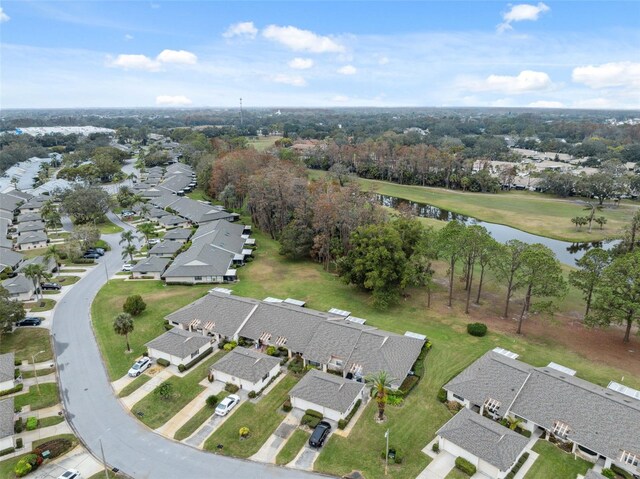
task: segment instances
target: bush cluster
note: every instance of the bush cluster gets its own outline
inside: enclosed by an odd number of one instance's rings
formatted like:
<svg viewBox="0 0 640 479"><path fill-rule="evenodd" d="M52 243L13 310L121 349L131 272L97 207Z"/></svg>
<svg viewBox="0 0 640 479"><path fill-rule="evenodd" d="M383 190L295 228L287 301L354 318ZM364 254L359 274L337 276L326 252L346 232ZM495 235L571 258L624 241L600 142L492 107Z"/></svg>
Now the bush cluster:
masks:
<svg viewBox="0 0 640 479"><path fill-rule="evenodd" d="M211 395L207 397L206 402L207 406L212 407L210 408L215 408L219 401L219 399L217 395Z"/></svg>
<svg viewBox="0 0 640 479"><path fill-rule="evenodd" d="M0 391L0 397L3 396L22 391L24 387L23 383L20 383L14 387L6 390Z"/></svg>
<svg viewBox="0 0 640 479"><path fill-rule="evenodd" d="M388 452L389 454L389 458L390 462L397 464L401 464L403 461L403 455L400 449L396 448L393 446L389 446ZM386 451L383 450L381 454L381 458L384 460L387 458Z"/></svg>
<svg viewBox="0 0 640 479"><path fill-rule="evenodd" d="M296 356L288 363L287 369L293 373L298 374L302 373L304 369L302 357Z"/></svg>
<svg viewBox="0 0 640 479"><path fill-rule="evenodd" d="M307 414L305 414L302 418L300 424L303 426L307 426L312 429L313 429L319 424L322 419L322 417L318 418L318 417Z"/></svg>
<svg viewBox="0 0 640 479"><path fill-rule="evenodd" d="M526 452L519 458L519 459L509 472L505 477L507 479L513 479L517 473L521 468L528 458L530 453Z"/></svg>
<svg viewBox="0 0 640 479"><path fill-rule="evenodd" d="M282 406L282 410L285 412L289 412L292 410L292 406L290 398L289 398L285 400Z"/></svg>
<svg viewBox="0 0 640 479"><path fill-rule="evenodd" d="M350 412L345 418L338 421L338 428L341 429L345 429L346 427L349 423L358 410L361 404L361 400L359 398Z"/></svg>
<svg viewBox="0 0 640 479"><path fill-rule="evenodd" d="M24 430L24 426L23 419L20 417L15 421L14 426L14 432L18 434L19 433L20 433Z"/></svg>
<svg viewBox="0 0 640 479"><path fill-rule="evenodd" d="M225 387L225 391L226 391L232 394L236 393L239 389L240 388L236 385L231 383L226 383Z"/></svg>
<svg viewBox="0 0 640 479"><path fill-rule="evenodd" d="M253 391L249 391L248 396L250 399L254 399L257 395L257 393L256 392L252 390Z"/></svg>
<svg viewBox="0 0 640 479"><path fill-rule="evenodd" d="M455 467L470 476L473 476L476 472L476 467L471 463L467 460L461 457L457 457L455 461Z"/></svg>
<svg viewBox="0 0 640 479"><path fill-rule="evenodd" d="M467 331L470 335L478 337L482 337L486 335L488 330L486 324L477 322L478 323L471 323L467 325Z"/></svg>
<svg viewBox="0 0 640 479"><path fill-rule="evenodd" d="M438 401L442 402L440 403L445 403L447 400L447 391L443 388L441 388L438 393L437 396Z"/></svg>
<svg viewBox="0 0 640 479"><path fill-rule="evenodd" d="M223 347L224 351L230 351L236 348L238 344L236 341L231 341L226 343L225 343Z"/></svg>
<svg viewBox="0 0 640 479"><path fill-rule="evenodd" d="M36 429L38 425L38 419L35 417L28 417L26 423L26 429L27 431L31 431Z"/></svg>
<svg viewBox="0 0 640 479"><path fill-rule="evenodd" d="M163 358L158 358L156 362L160 365L164 367L168 367L170 364L171 363L167 360Z"/></svg>
<svg viewBox="0 0 640 479"><path fill-rule="evenodd" d="M123 311L130 314L132 316L137 316L143 312L146 308L146 304L141 296L142 295L133 295L126 298L123 307Z"/></svg>
<svg viewBox="0 0 640 479"><path fill-rule="evenodd" d="M605 477L609 479L615 479L616 477L616 476L615 472L611 469L605 468L606 469L602 469L601 474Z"/></svg>
<svg viewBox="0 0 640 479"><path fill-rule="evenodd" d="M17 438L16 441L16 449L19 449L23 447L23 438Z"/></svg>
<svg viewBox="0 0 640 479"><path fill-rule="evenodd" d="M432 446L432 451L436 453L439 453L440 447L439 449L439 444L438 442L434 442Z"/></svg>

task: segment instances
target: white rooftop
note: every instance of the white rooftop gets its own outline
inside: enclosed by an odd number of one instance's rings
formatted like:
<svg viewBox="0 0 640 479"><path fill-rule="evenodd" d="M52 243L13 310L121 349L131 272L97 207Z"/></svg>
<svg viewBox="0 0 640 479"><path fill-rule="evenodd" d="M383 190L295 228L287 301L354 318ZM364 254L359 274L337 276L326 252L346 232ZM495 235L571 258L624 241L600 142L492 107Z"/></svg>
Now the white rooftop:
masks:
<svg viewBox="0 0 640 479"><path fill-rule="evenodd" d="M220 287L216 287L212 289L211 288L210 292L215 292L227 294L232 294L233 292L232 290L225 288Z"/></svg>
<svg viewBox="0 0 640 479"><path fill-rule="evenodd" d="M282 303L283 301L284 300L272 297L268 297L263 300L263 301L269 303Z"/></svg>
<svg viewBox="0 0 640 479"><path fill-rule="evenodd" d="M363 325L366 323L366 319L361 318L353 316L348 316L350 317L344 318L348 321Z"/></svg>
<svg viewBox="0 0 640 479"><path fill-rule="evenodd" d="M499 347L493 348L493 352L503 355L512 359L516 359L520 356L519 355L515 353L505 349Z"/></svg>
<svg viewBox="0 0 640 479"><path fill-rule="evenodd" d="M301 307L305 307L303 306L307 303L305 301L297 300L292 298L288 298L283 301L285 303L286 303Z"/></svg>
<svg viewBox="0 0 640 479"><path fill-rule="evenodd" d="M347 317L351 315L351 312L335 308L331 308L328 312L336 315Z"/></svg>
<svg viewBox="0 0 640 479"><path fill-rule="evenodd" d="M408 331L403 335L405 336L413 338L422 340L426 340L427 339L426 336L418 333Z"/></svg>
<svg viewBox="0 0 640 479"><path fill-rule="evenodd" d="M576 373L576 371L567 367L561 365L554 362L550 362L547 367L549 367L558 371L563 372L569 375L574 376Z"/></svg>
<svg viewBox="0 0 640 479"><path fill-rule="evenodd" d="M630 397L640 400L640 391L634 389L623 385L613 381L611 381L608 386L608 390L609 389L613 390Z"/></svg>

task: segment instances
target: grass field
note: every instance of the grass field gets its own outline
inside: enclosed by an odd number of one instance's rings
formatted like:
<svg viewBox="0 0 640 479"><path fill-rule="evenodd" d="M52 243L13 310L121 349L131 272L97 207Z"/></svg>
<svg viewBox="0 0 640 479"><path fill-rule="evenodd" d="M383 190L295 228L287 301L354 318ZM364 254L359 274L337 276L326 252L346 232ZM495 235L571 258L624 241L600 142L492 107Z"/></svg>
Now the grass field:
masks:
<svg viewBox="0 0 640 479"><path fill-rule="evenodd" d="M38 389L35 385L30 387L27 393L20 394L14 397L14 401L15 407L22 407L26 405L30 405L32 411L52 406L59 402L58 387L56 383L45 383L40 385L40 393L38 393Z"/></svg>
<svg viewBox="0 0 640 479"><path fill-rule="evenodd" d="M467 479L471 476L469 476L465 473L454 467L447 475L445 479Z"/></svg>
<svg viewBox="0 0 640 479"><path fill-rule="evenodd" d="M145 374L142 374L136 378L126 386L118 393L118 397L121 398L128 396L147 382L151 380L151 377Z"/></svg>
<svg viewBox="0 0 640 479"><path fill-rule="evenodd" d="M39 377L54 373L56 369L55 367L49 367L51 368L41 369L37 371L37 376ZM33 368L22 371L22 375L23 379L31 378L35 377L35 375L33 369L31 369ZM38 356L37 360L39 360L41 356Z"/></svg>
<svg viewBox="0 0 640 479"><path fill-rule="evenodd" d="M42 429L48 427L56 425L61 423L65 420L63 416L55 415L57 416L52 416L46 417L39 419L37 427Z"/></svg>
<svg viewBox="0 0 640 479"><path fill-rule="evenodd" d="M632 215L640 206L636 203L623 204L618 207L607 206L604 210L597 212L597 216L604 216L609 221L601 231L596 224L590 234L585 228L577 232L570 220L576 216L587 216L579 198L564 199L532 192L512 191L495 194L475 193L427 187L400 185L388 182L358 178L358 182L362 185L363 189L412 201L429 204L488 222L507 225L530 233L565 241L574 242L598 241L606 238L619 236L624 225L628 223ZM318 178L326 173L312 169L309 173L310 178Z"/></svg>
<svg viewBox="0 0 640 479"><path fill-rule="evenodd" d="M285 445L277 455L276 458L276 464L281 465L287 464L293 460L307 442L310 436L310 433L301 429L296 429L287 441Z"/></svg>
<svg viewBox="0 0 640 479"><path fill-rule="evenodd" d="M214 414L215 408L205 405L196 413L179 429L178 429L174 435L174 439L180 441L190 436L206 421ZM229 394L223 391L217 395L220 401Z"/></svg>
<svg viewBox="0 0 640 479"><path fill-rule="evenodd" d="M50 333L48 329L42 328L18 328L12 333L3 334L0 340L0 353L6 353L12 351L15 353L15 358L20 361L27 360L30 364L32 361L32 355L39 353L41 350L45 352L37 355L36 360L38 362L48 361L54 358L49 337Z"/></svg>
<svg viewBox="0 0 640 479"><path fill-rule="evenodd" d="M274 146L276 141L282 138L278 136L269 136L267 137L258 137L249 140L249 146L253 147L258 151L262 152Z"/></svg>
<svg viewBox="0 0 640 479"><path fill-rule="evenodd" d="M225 455L246 458L256 453L285 417L285 413L281 411L281 407L288 395L288 391L297 383L298 378L288 374L266 395L256 404L245 400L232 415L205 441L204 450L215 451ZM239 429L247 426L250 430L250 436L244 440L239 439ZM221 444L225 447L221 450L216 449L217 444Z"/></svg>
<svg viewBox="0 0 640 479"><path fill-rule="evenodd" d="M55 300L48 298L43 298L32 302L24 303L25 308L30 310L31 313L39 312L48 311L54 308L56 304Z"/></svg>
<svg viewBox="0 0 640 479"><path fill-rule="evenodd" d="M92 305L92 317L93 327L111 380L117 379L125 374L131 366L132 362L144 352L146 348L144 344L165 332L163 325L164 316L197 299L206 293L212 287L208 285L188 286L165 286L161 281L128 282L119 281L111 281L101 289ZM127 297L139 293L147 304L146 310L139 316L134 318L134 331L129 336L129 340L132 350L131 354L126 352L125 338L114 333L113 328L113 319L122 310L122 306Z"/></svg>
<svg viewBox="0 0 640 479"><path fill-rule="evenodd" d="M182 378L174 376L161 384L169 383L172 387L172 394L171 398L166 400L161 398L153 391L133 406L132 411L142 422L152 429L156 429L164 424L204 390L204 386L197 384L206 377L209 366L218 359L217 355L209 357L196 367L188 374ZM143 413L142 417L137 413Z"/></svg>
<svg viewBox="0 0 640 479"><path fill-rule="evenodd" d="M567 453L563 451L556 446L548 442L540 440L534 445L533 450L540 455L525 476L525 479L545 479L553 477L562 478L573 478L580 474L584 475L593 465L593 464L579 458L575 458L573 454Z"/></svg>
<svg viewBox="0 0 640 479"><path fill-rule="evenodd" d="M113 234L122 232L123 230L121 227L114 224L112 222L105 218L106 219L102 222L97 224L97 226L99 230L101 235L104 234Z"/></svg>

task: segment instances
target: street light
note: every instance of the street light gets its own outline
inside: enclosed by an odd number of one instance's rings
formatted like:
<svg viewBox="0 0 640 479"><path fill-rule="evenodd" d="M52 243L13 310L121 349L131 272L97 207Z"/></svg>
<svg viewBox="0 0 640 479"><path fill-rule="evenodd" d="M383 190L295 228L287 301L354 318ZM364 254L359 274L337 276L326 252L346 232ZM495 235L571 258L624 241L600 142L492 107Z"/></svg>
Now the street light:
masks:
<svg viewBox="0 0 640 479"><path fill-rule="evenodd" d="M37 391L38 391L38 395L40 395L40 391L37 373L36 366L35 358L40 354L44 353L46 351L42 350L32 355L32 360L34 373L34 377L36 381Z"/></svg>
<svg viewBox="0 0 640 479"><path fill-rule="evenodd" d="M386 445L385 464L385 476L387 475L388 471L388 465L389 445L389 429L387 429L386 433L385 431Z"/></svg>

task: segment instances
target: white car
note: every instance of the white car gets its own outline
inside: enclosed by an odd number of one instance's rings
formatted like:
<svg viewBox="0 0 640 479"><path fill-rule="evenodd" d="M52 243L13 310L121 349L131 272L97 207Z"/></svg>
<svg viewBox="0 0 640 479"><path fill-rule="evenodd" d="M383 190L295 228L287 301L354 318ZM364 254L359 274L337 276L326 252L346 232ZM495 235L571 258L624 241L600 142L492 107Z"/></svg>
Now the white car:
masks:
<svg viewBox="0 0 640 479"><path fill-rule="evenodd" d="M81 473L78 471L74 469L69 469L57 478L60 479L82 479Z"/></svg>
<svg viewBox="0 0 640 479"><path fill-rule="evenodd" d="M132 377L137 377L143 372L151 366L151 361L148 357L144 357L139 360L132 366L128 372L128 375Z"/></svg>
<svg viewBox="0 0 640 479"><path fill-rule="evenodd" d="M155 245L160 243L161 241L161 239L157 238L152 238L148 240L149 245Z"/></svg>
<svg viewBox="0 0 640 479"><path fill-rule="evenodd" d="M236 404L238 404L240 400L239 396L232 394L222 400L218 405L215 410L215 414L221 416L226 416Z"/></svg>
<svg viewBox="0 0 640 479"><path fill-rule="evenodd" d="M131 272L133 267L133 265L129 263L124 263L122 267L122 271L129 272Z"/></svg>

